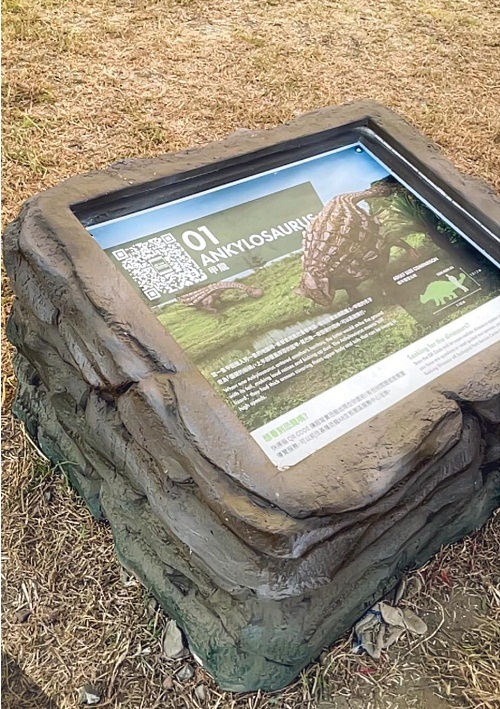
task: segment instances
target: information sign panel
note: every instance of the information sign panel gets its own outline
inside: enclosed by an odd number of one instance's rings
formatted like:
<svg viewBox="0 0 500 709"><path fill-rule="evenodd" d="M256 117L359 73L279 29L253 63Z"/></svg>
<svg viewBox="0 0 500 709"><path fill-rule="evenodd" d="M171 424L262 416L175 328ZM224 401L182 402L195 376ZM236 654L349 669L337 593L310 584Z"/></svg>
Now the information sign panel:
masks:
<svg viewBox="0 0 500 709"><path fill-rule="evenodd" d="M497 267L460 232L432 208L361 143L350 144L147 209L89 226L89 231L139 293L180 346L225 401L273 463L280 468L292 466L495 342L500 335L500 283Z"/></svg>

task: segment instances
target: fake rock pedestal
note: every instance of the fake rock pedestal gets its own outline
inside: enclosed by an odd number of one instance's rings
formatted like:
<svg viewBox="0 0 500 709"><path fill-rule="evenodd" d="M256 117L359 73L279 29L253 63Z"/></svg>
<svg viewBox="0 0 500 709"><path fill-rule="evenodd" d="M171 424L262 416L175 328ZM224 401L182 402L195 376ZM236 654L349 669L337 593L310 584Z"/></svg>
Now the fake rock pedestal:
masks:
<svg viewBox="0 0 500 709"><path fill-rule="evenodd" d="M191 648L223 688L237 691L282 688L392 587L407 568L424 563L444 543L450 543L484 523L498 503L500 480L498 468L498 428L500 424L499 351L492 345L288 469L277 469L187 358L96 243L87 234L67 205L170 175L272 144L277 135L257 134L243 148L234 140L200 151L143 163L114 166L106 172L76 178L29 201L5 234L5 261L16 295L7 333L16 350L14 362L19 385L13 410L38 446L53 462L61 464L95 516L109 519L121 563L140 578L185 632ZM354 121L360 110L347 107L343 113L320 115L282 128L284 138L296 140L312 128ZM370 103L370 113L399 127L399 120ZM437 171L453 172L447 163L432 153Z"/></svg>

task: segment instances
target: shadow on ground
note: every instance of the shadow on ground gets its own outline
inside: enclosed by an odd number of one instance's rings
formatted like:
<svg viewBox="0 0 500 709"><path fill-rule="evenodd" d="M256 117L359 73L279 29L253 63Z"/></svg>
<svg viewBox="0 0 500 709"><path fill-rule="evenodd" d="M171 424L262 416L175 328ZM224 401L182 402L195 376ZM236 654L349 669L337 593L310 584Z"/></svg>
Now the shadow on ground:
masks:
<svg viewBox="0 0 500 709"><path fill-rule="evenodd" d="M2 652L1 657L1 693L2 705L4 709L43 709L58 709L57 704L46 695L39 686L30 679L11 655Z"/></svg>

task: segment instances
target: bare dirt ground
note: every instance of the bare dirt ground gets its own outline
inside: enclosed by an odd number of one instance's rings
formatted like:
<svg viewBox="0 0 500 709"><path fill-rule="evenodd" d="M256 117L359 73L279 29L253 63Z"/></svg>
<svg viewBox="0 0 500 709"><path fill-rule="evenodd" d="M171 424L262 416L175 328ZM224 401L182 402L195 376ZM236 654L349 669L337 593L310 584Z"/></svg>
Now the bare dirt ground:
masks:
<svg viewBox="0 0 500 709"><path fill-rule="evenodd" d="M4 0L3 5L3 219L15 217L24 199L70 175L103 166L122 157L160 154L220 138L240 127L271 127L309 109L371 97L402 113L440 146L459 168L500 187L500 15L498 3L487 0L259 0ZM86 682L96 683L103 695L99 706L153 709L204 707L208 709L447 709L459 707L490 709L500 706L500 629L499 516L481 531L442 553L420 572L424 587L410 604L429 624L429 635L418 641L402 641L378 663L352 653L349 636L340 640L283 692L236 695L221 692L199 667L193 679L182 683L175 674L186 661L170 661L161 656L160 639L166 617L150 607L146 593L135 583L125 583L113 554L110 529L94 521L60 474L38 459L9 413L14 384L8 347L3 348L3 635L2 698L7 709L67 709L79 705L75 689ZM2 304L5 318L12 297L5 285Z"/></svg>

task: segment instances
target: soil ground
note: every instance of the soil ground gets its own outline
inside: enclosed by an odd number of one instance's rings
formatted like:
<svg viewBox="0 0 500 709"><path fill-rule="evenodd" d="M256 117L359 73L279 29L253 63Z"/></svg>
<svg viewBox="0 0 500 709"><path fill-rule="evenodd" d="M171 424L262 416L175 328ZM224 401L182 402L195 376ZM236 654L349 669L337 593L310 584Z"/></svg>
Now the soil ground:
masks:
<svg viewBox="0 0 500 709"><path fill-rule="evenodd" d="M459 168L500 188L499 61L500 17L497 4L483 0L395 0L373 3L363 0L87 0L3 0L3 219L13 218L26 198L70 175L104 166L122 157L160 154L217 139L241 127L268 128L315 107L373 97L403 114L434 141ZM283 692L234 695L221 692L199 667L193 679L183 683L175 675L186 661L169 661L161 655L160 637L167 618L152 607L144 590L122 575L114 556L110 528L94 521L60 474L40 460L8 413L15 385L8 346L3 349L3 629L2 698L7 709L77 707L76 689L88 681L97 685L103 697L99 706L153 709L204 707L211 709L447 709L461 707L488 709L500 706L500 600L499 579L500 528L498 515L487 527L441 553L419 573L423 589L408 603L429 623L429 635L417 641L403 640L378 663L352 653L350 637L342 638ZM6 284L2 299L4 318L12 300Z"/></svg>

